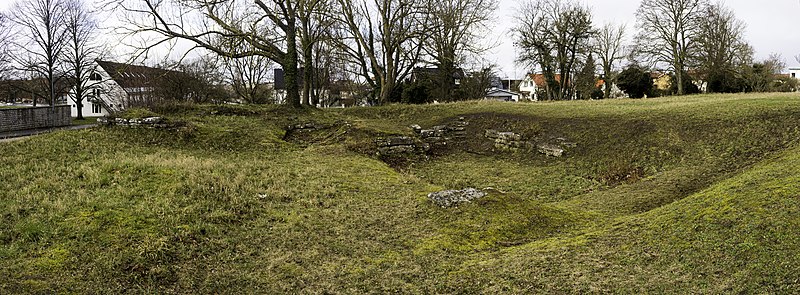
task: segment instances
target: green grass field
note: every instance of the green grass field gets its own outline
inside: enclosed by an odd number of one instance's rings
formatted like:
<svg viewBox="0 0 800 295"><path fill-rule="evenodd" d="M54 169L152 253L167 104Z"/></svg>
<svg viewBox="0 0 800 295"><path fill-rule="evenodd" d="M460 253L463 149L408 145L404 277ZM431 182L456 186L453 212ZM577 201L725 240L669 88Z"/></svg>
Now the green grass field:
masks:
<svg viewBox="0 0 800 295"><path fill-rule="evenodd" d="M85 118L78 120L80 119L73 118L72 121L72 125L74 126L87 125L97 124L97 121L98 117L83 117Z"/></svg>
<svg viewBox="0 0 800 295"><path fill-rule="evenodd" d="M249 293L278 294L449 293L468 294L685 293L793 294L800 286L800 94L754 94L750 95L707 95L636 100L524 103L473 102L419 106L395 105L382 107L322 110L251 106L198 106L161 114L182 128L165 130L106 127L54 133L0 145L0 293ZM463 116L470 122L465 142L431 155L388 164L375 154L375 137L411 133L410 123L429 127ZM483 129L519 132L529 138L564 137L578 144L559 159L532 152L494 151L483 136ZM492 187L488 196L456 208L442 209L425 198L429 191ZM298 140L284 140L286 125L310 121L332 127ZM135 110L126 116L152 114Z"/></svg>

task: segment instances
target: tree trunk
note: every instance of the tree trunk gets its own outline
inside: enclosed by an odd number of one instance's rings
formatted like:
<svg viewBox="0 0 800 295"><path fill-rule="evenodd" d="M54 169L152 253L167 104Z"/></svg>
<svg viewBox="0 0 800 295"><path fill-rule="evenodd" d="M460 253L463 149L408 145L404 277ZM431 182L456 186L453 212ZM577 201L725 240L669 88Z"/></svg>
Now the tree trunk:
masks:
<svg viewBox="0 0 800 295"><path fill-rule="evenodd" d="M610 98L612 82L611 83L610 74L611 70L609 65L605 65L604 68L604 99L608 99Z"/></svg>
<svg viewBox="0 0 800 295"><path fill-rule="evenodd" d="M83 105L81 101L79 101L76 103L77 111L77 119L79 120L83 120L84 118L82 114L82 111Z"/></svg>
<svg viewBox="0 0 800 295"><path fill-rule="evenodd" d="M439 91L440 101L452 101L456 99L453 96L454 85L453 84L453 75L456 71L455 66L452 61L452 57L446 57L441 63L439 70L438 77Z"/></svg>
<svg viewBox="0 0 800 295"><path fill-rule="evenodd" d="M283 63L285 78L286 97L287 103L294 107L298 108L301 107L301 100L299 90L299 73L298 66L297 41L295 29L292 23L287 33L287 49Z"/></svg>
<svg viewBox="0 0 800 295"><path fill-rule="evenodd" d="M312 84L313 78L312 71L313 73L313 63L312 48L310 44L305 44L303 50L303 61L304 65L303 70L303 99L302 104L307 105L312 103L310 98L313 90Z"/></svg>
<svg viewBox="0 0 800 295"><path fill-rule="evenodd" d="M394 81L391 79L385 79L381 88L379 100L380 105L381 104L385 104L389 102L391 97L392 90L394 87Z"/></svg>
<svg viewBox="0 0 800 295"><path fill-rule="evenodd" d="M677 87L678 95L684 95L683 75L682 70L683 68L680 62L676 68L676 74L675 72Z"/></svg>

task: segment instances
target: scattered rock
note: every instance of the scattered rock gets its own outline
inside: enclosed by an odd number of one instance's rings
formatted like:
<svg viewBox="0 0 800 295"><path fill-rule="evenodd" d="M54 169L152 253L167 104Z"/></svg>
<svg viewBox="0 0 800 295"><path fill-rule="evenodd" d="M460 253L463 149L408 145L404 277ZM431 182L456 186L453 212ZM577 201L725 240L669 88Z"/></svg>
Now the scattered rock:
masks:
<svg viewBox="0 0 800 295"><path fill-rule="evenodd" d="M395 136L397 137L381 138L375 141L379 147L401 146L406 145L414 145L415 141L415 139L411 137L401 136Z"/></svg>
<svg viewBox="0 0 800 295"><path fill-rule="evenodd" d="M558 146L550 144L539 144L537 147L539 153L541 153L547 155L547 156L560 157L564 154L564 150Z"/></svg>
<svg viewBox="0 0 800 295"><path fill-rule="evenodd" d="M561 137L557 137L559 138L554 138L554 141L563 148L564 147L573 148L577 146L578 145L574 142L571 142L567 140L568 139Z"/></svg>
<svg viewBox="0 0 800 295"><path fill-rule="evenodd" d="M163 129L181 126L177 124L168 124L164 118L160 117L131 118L130 119L120 118L109 118L103 117L97 119L97 122L102 125L111 126L120 126L133 128L142 127L148 128Z"/></svg>
<svg viewBox="0 0 800 295"><path fill-rule="evenodd" d="M306 131L316 130L319 129L324 128L324 126L319 125L312 122L302 122L297 124L291 125L287 128L287 130L292 131L301 131L299 132Z"/></svg>
<svg viewBox="0 0 800 295"><path fill-rule="evenodd" d="M457 206L462 203L467 203L479 198L486 196L486 193L480 190L473 188L469 188L461 190L448 190L430 193L428 194L428 198L435 204L443 208L447 208Z"/></svg>
<svg viewBox="0 0 800 295"><path fill-rule="evenodd" d="M421 130L422 132L422 127L420 125L414 124L409 127L415 132L415 133L420 134Z"/></svg>

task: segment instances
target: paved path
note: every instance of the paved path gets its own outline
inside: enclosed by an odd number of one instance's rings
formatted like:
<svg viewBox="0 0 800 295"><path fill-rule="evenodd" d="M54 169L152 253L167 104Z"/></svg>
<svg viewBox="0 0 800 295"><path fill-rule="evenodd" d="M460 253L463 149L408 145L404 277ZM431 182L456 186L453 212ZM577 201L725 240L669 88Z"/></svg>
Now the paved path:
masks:
<svg viewBox="0 0 800 295"><path fill-rule="evenodd" d="M50 132L64 130L74 130L85 129L97 126L97 124L88 124L90 125L67 126L63 127L51 128L47 128L28 130L24 130L0 133L0 143L14 141L23 139L27 137Z"/></svg>

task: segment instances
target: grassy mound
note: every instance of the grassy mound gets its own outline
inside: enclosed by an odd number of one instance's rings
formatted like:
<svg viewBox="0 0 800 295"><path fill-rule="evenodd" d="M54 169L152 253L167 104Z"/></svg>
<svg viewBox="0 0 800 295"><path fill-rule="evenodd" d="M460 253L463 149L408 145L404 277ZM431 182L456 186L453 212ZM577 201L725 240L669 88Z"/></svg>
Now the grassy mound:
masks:
<svg viewBox="0 0 800 295"><path fill-rule="evenodd" d="M800 258L799 177L800 95L768 94L523 104L476 102L422 106L395 106L326 110L249 106L199 106L127 114L159 115L184 124L178 129L107 127L49 134L0 145L0 255L0 289L12 293L517 293L651 292L655 293L790 293L799 288ZM413 135L409 125L434 126L460 117L469 121L467 136L441 152L412 157L397 170L375 155L377 136ZM498 150L482 135L485 129L517 132L530 139L566 138L577 145L555 159L535 152ZM425 199L428 192L468 187L487 188L488 196L457 208L441 209ZM290 126L311 123L319 128L293 135Z"/></svg>

